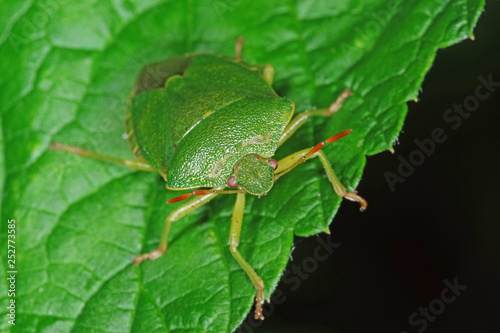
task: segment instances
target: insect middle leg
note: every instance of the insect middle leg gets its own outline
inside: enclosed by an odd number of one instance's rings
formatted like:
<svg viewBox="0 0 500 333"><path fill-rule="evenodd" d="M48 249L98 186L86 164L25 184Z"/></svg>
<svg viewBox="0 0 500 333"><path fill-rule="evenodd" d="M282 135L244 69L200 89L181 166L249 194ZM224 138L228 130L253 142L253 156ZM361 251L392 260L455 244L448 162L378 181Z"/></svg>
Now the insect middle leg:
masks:
<svg viewBox="0 0 500 333"><path fill-rule="evenodd" d="M180 219L193 211L209 202L216 197L219 193L210 193L193 199L171 212L165 220L164 228L163 230L161 239L158 248L148 253L142 254L137 256L133 261L134 265L138 264L145 260L154 260L158 258L165 253L168 247L168 237L172 223Z"/></svg>
<svg viewBox="0 0 500 333"><path fill-rule="evenodd" d="M237 197L233 213L230 231L229 244L231 253L236 260L244 270L250 279L257 291L256 300L255 319L263 319L262 309L262 305L264 301L264 296L263 292L264 288L264 284L261 278L242 256L238 250L238 246L240 237L245 201L245 193L237 193Z"/></svg>
<svg viewBox="0 0 500 333"><path fill-rule="evenodd" d="M305 123L309 117L313 116L330 117L334 113L340 109L344 101L352 94L350 90L347 89L341 93L341 94L328 108L324 108L315 110L307 110L296 115L285 128L278 142L278 147L282 145L285 141L293 135L297 129Z"/></svg>
<svg viewBox="0 0 500 333"><path fill-rule="evenodd" d="M335 191L339 196L359 203L361 211L365 210L367 206L366 200L354 192L348 192L344 186L337 177L330 163L322 150L318 150L312 153L309 153L315 148L308 148L292 154L278 161L278 167L276 170L275 180L279 178L290 171L301 163L314 157L318 157L319 158L332 185Z"/></svg>
<svg viewBox="0 0 500 333"><path fill-rule="evenodd" d="M158 172L148 164L140 160L136 159L124 159L100 154L81 148L72 146L68 146L54 141L51 145L51 149L56 150L63 150L67 152L89 158L110 162L122 165L133 169L145 171Z"/></svg>

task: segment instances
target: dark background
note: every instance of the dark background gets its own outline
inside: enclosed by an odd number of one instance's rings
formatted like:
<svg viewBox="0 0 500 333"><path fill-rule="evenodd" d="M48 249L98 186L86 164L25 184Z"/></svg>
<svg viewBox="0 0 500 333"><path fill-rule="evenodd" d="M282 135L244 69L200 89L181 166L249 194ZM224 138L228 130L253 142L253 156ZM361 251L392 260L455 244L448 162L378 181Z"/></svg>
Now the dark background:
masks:
<svg viewBox="0 0 500 333"><path fill-rule="evenodd" d="M466 40L457 45L438 51L435 62L425 78L418 102L408 102L408 114L393 155L388 152L369 157L358 191L369 201L367 212L360 213L355 204L343 203L330 229L332 241L342 245L292 291L294 284L281 281L277 288L284 293L285 302L274 306L267 318L256 328L239 328L244 332L396 332L500 332L500 217L498 152L500 145L499 115L500 87L487 99L481 102L478 109L455 130L443 118L445 111L474 93L480 76L486 78L492 73L493 81L500 82L499 1L489 1L474 32L475 40ZM393 193L383 175L387 171L397 174L399 154L406 159L418 148L413 141L428 139L435 128L442 128L447 138L445 142L436 144L436 150L402 183L397 183ZM468 287L425 327L421 324L410 326L409 317L421 307L426 309L433 300L440 299L445 279L452 283L456 277L458 284ZM297 238L288 271L312 255L319 244L317 237L326 238L325 234L307 238Z"/></svg>

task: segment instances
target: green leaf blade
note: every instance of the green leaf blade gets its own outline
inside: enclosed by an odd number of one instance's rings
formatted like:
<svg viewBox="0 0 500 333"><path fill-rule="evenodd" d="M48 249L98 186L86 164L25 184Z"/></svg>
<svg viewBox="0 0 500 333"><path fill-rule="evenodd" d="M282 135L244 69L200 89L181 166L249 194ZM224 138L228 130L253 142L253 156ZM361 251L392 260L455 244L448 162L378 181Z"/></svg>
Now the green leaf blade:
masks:
<svg viewBox="0 0 500 333"><path fill-rule="evenodd" d="M276 69L275 89L296 103L298 113L313 106L326 107L347 87L354 93L331 119L314 119L305 124L277 153L278 158L313 145L349 127L354 132L324 149L337 175L347 187L357 187L368 156L379 153L393 146L404 123L407 101L417 98L421 84L438 50L470 37L485 1L421 1L417 3L377 1L368 3L360 1L281 1L192 2L172 1L128 2L74 4L63 2L47 10L41 1L3 4L0 43L1 62L0 97L1 113L0 156L3 191L0 230L2 244L6 244L6 221L15 217L17 258L16 327L0 322L1 332L119 332L234 332L251 309L255 290L227 248L234 196L221 197L173 225L169 251L158 260L132 267L132 260L137 254L157 248L165 217L178 206L164 203L180 193L168 192L157 176L49 150L50 143L56 141L127 159L133 156L122 137L126 100L142 66L189 52L205 51L233 55L235 37L245 36L244 59L252 63L271 63ZM319 161L309 161L281 179L265 198L247 198L240 251L265 281L266 298L274 291L289 259L294 235L310 236L327 230L342 200L333 191ZM5 318L8 301L6 283L0 284L0 312ZM1 280L7 280L6 251L2 252Z"/></svg>

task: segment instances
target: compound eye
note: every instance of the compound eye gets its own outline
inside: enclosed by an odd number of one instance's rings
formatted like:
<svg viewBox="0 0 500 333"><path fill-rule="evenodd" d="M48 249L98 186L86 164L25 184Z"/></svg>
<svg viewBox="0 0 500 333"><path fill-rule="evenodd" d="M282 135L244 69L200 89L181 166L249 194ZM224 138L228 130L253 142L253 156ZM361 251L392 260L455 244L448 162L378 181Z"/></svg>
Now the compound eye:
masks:
<svg viewBox="0 0 500 333"><path fill-rule="evenodd" d="M228 178L227 185L232 188L236 188L237 186L236 180L235 176L232 176Z"/></svg>
<svg viewBox="0 0 500 333"><path fill-rule="evenodd" d="M271 166L274 169L272 170L276 170L278 166L278 162L277 161L273 159L269 159L268 162Z"/></svg>

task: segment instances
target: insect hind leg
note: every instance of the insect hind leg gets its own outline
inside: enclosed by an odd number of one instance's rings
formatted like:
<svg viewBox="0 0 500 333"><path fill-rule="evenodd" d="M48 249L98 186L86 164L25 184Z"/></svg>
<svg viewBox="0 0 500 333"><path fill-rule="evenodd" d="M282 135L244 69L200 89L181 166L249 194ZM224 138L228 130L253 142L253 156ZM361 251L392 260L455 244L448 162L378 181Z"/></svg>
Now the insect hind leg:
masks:
<svg viewBox="0 0 500 333"><path fill-rule="evenodd" d="M242 52L244 43L244 39L243 37L239 37L236 39L235 48L235 59L238 60L242 60Z"/></svg>
<svg viewBox="0 0 500 333"><path fill-rule="evenodd" d="M132 169L153 172L158 172L148 164L140 160L136 159L125 159L104 155L87 150L82 148L71 146L65 145L54 141L51 145L51 150L61 150L77 155L88 158L110 162L128 167Z"/></svg>

